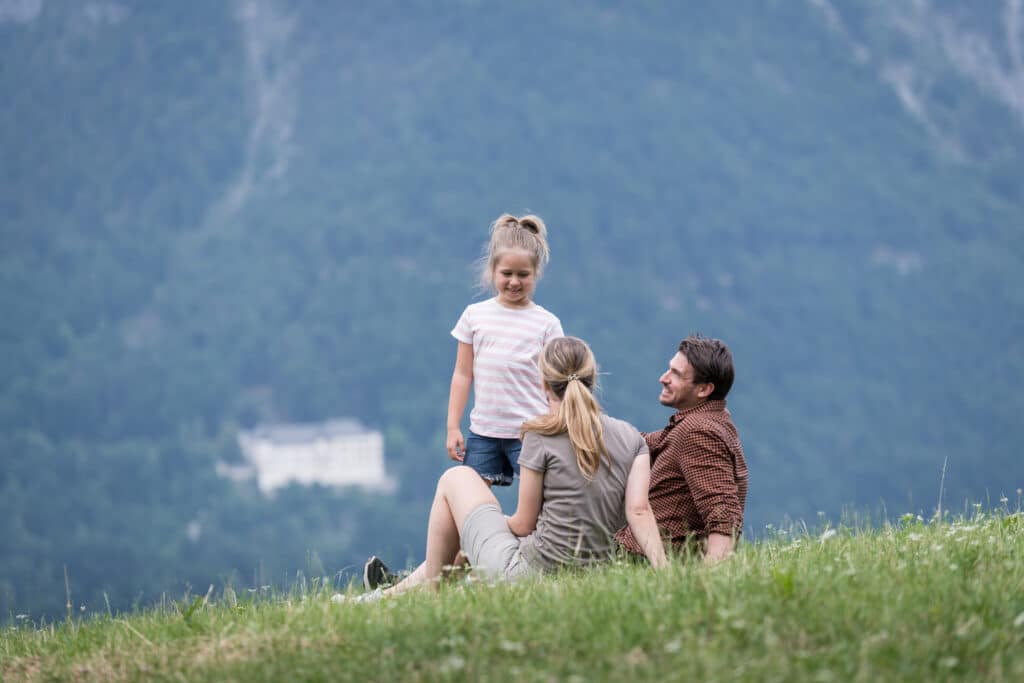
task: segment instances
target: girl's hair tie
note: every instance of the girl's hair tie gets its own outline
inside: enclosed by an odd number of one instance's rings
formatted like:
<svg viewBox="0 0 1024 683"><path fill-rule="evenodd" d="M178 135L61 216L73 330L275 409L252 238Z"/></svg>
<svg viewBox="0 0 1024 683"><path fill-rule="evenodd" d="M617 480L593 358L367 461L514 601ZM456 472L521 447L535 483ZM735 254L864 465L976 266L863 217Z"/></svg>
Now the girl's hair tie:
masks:
<svg viewBox="0 0 1024 683"><path fill-rule="evenodd" d="M567 382L570 382L574 380L578 380L579 379L577 374L576 373L572 373L567 377Z"/></svg>

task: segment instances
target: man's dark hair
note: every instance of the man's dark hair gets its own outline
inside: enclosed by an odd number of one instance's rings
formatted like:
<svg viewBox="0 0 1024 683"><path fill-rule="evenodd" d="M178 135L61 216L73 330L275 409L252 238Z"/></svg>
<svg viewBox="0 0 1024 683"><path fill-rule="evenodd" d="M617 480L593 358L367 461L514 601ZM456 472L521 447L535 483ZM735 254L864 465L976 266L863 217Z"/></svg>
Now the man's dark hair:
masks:
<svg viewBox="0 0 1024 683"><path fill-rule="evenodd" d="M704 337L699 334L692 334L680 342L678 351L686 357L694 373L694 383L711 383L715 386L707 400L718 400L725 399L733 383L734 377L734 369L732 355L726 344L720 340Z"/></svg>

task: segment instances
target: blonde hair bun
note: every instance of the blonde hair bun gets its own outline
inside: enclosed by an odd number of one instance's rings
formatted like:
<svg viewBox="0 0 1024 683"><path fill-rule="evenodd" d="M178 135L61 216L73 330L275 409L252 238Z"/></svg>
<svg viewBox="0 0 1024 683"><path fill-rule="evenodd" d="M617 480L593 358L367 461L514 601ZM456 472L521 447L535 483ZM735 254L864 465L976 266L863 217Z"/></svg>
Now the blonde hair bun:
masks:
<svg viewBox="0 0 1024 683"><path fill-rule="evenodd" d="M506 251L515 249L524 251L529 255L539 280L550 257L546 225L540 217L531 214L520 217L509 214L502 214L491 224L489 241L479 262L479 276L481 289L487 290L493 288L493 271L499 257Z"/></svg>

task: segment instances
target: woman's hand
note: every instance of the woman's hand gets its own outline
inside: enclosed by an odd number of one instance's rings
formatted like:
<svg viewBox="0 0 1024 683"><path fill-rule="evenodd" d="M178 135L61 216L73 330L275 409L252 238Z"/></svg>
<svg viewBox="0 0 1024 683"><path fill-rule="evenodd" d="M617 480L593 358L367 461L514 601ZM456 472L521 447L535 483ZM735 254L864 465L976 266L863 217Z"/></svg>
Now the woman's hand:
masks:
<svg viewBox="0 0 1024 683"><path fill-rule="evenodd" d="M463 462L465 455L465 443L460 429L448 429L446 441L446 446L449 457L454 461Z"/></svg>

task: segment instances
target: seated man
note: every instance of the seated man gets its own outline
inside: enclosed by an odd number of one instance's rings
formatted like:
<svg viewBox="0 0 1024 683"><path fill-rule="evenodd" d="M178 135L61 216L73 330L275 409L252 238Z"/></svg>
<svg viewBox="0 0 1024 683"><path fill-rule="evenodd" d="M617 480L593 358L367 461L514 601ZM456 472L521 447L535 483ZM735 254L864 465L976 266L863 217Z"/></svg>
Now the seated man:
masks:
<svg viewBox="0 0 1024 683"><path fill-rule="evenodd" d="M666 372L660 378L662 388L659 401L677 410L663 430L643 434L651 453L652 467L650 481L649 501L662 536L680 551L696 547L703 551L705 563L714 563L730 555L742 530L748 473L741 444L725 400L733 382L734 372L731 352L721 340L692 335L682 341ZM638 554L643 551L627 526L616 534L617 541L630 553Z"/></svg>

